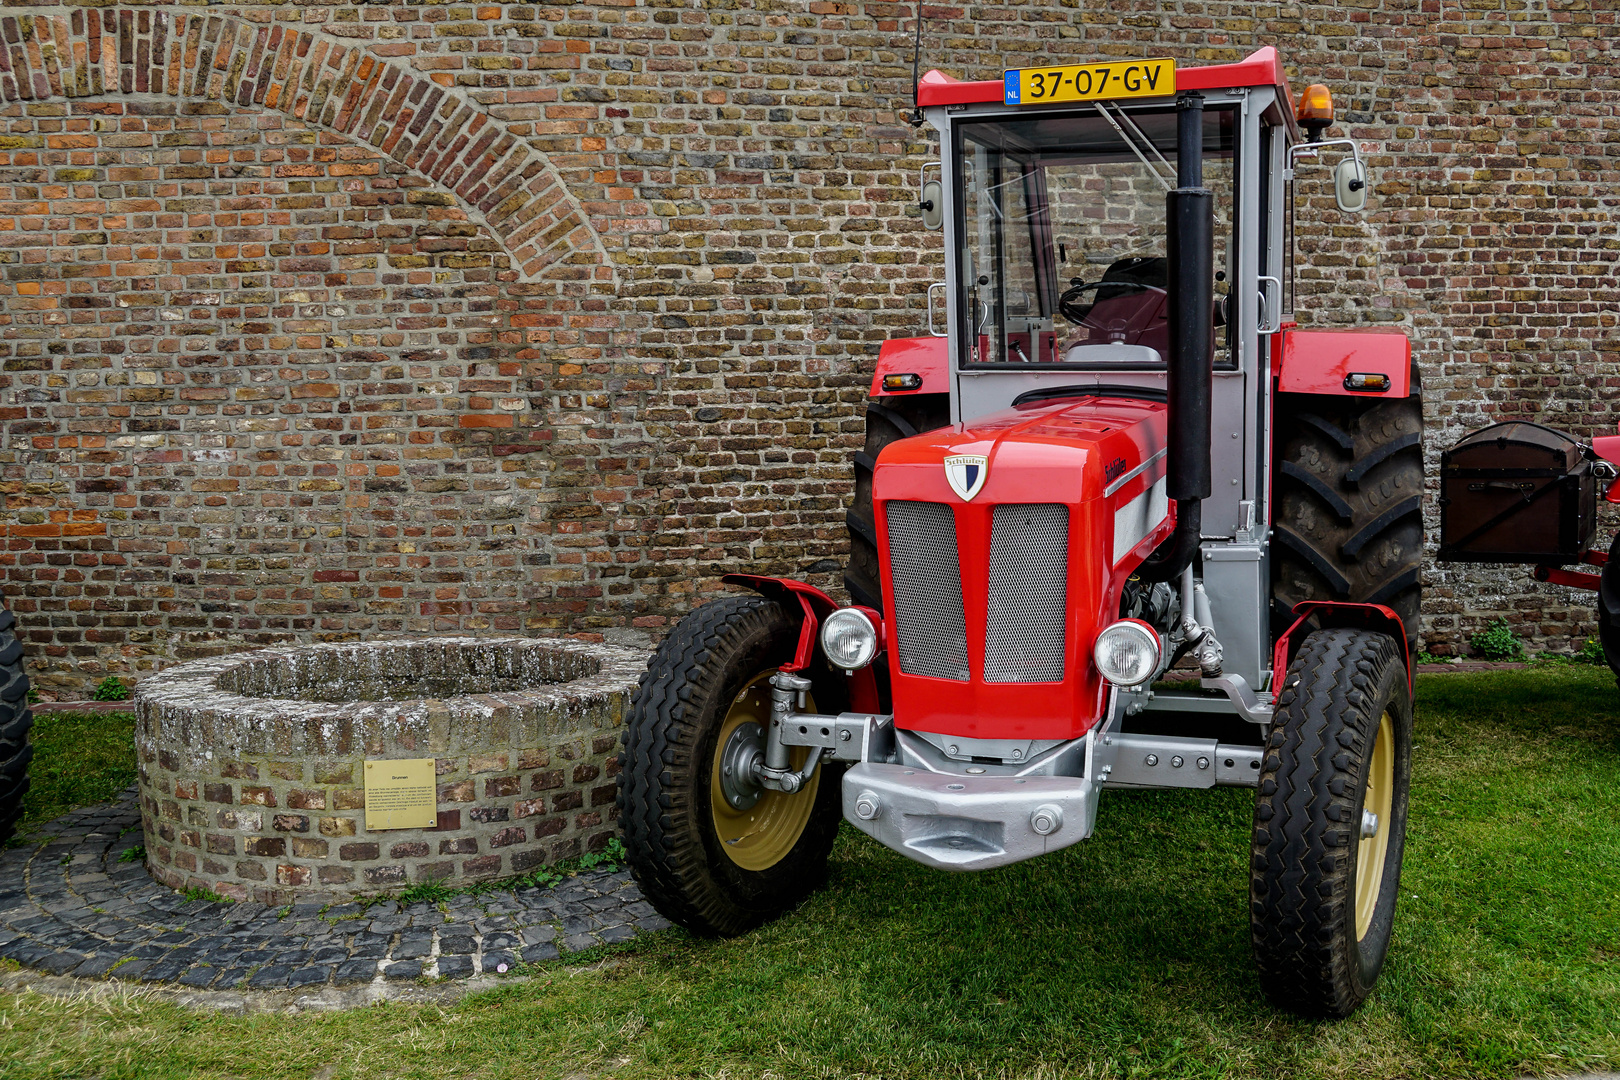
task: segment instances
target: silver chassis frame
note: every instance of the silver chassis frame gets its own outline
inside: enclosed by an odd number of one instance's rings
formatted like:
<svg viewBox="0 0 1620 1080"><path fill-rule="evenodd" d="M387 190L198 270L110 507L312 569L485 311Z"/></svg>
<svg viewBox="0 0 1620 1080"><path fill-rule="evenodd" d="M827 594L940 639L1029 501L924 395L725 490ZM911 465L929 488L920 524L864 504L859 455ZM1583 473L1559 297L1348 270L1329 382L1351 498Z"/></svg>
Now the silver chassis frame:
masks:
<svg viewBox="0 0 1620 1080"><path fill-rule="evenodd" d="M778 729L781 745L819 748L826 759L851 762L842 779L843 814L852 825L895 851L923 864L950 870L981 870L1010 864L1065 848L1093 834L1100 791L1105 788L1203 788L1257 785L1262 746L1220 744L1217 740L1121 733L1120 722L1137 695L1111 687L1104 719L1080 738L1047 745L1024 761L950 757L938 744L961 744L963 739L894 729L892 716L857 713L830 715L789 712Z"/></svg>

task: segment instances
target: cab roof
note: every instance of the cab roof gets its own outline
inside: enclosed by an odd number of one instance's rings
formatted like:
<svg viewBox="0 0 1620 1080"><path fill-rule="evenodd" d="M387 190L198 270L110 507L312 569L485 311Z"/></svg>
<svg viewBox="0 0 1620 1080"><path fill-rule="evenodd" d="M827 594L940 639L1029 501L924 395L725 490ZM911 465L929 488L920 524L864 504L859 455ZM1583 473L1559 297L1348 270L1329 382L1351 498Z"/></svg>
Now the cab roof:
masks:
<svg viewBox="0 0 1620 1080"><path fill-rule="evenodd" d="M1295 129L1295 102L1277 50L1267 45L1235 63L1192 67L1178 67L1176 74L1177 90L1218 90L1238 87L1271 86L1279 89L1279 103L1284 105L1289 127ZM918 89L918 105L923 108L955 104L1000 103L1004 101L1004 82L999 80L964 82L937 70L931 70L920 78Z"/></svg>

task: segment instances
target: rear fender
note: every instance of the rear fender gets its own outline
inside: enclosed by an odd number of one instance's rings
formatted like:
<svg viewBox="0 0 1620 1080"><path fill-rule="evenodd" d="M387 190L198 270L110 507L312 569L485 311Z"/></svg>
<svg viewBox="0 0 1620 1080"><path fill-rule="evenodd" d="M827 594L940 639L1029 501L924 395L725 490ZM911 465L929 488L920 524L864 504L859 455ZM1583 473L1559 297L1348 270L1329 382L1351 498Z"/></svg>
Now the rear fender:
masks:
<svg viewBox="0 0 1620 1080"><path fill-rule="evenodd" d="M794 661L779 670L790 673L804 670L812 663L819 649L819 626L821 621L840 606L817 587L796 580L748 574L727 574L720 579L725 583L737 585L789 606L798 605L804 615ZM881 614L870 608L856 605L856 609L869 617L878 633L879 650L870 665L849 674L850 708L854 712L879 713L881 709L874 668L882 660L885 631Z"/></svg>
<svg viewBox="0 0 1620 1080"><path fill-rule="evenodd" d="M871 389L871 397L899 397L949 392L949 356L946 337L925 336L921 337L889 340L882 343ZM914 387L902 390L884 389L885 375L914 375L921 381Z"/></svg>
<svg viewBox="0 0 1620 1080"><path fill-rule="evenodd" d="M1403 623L1397 613L1385 605L1331 601L1302 601L1292 608L1297 618L1279 638L1274 647L1272 690L1274 694L1281 693L1280 681L1299 649L1308 631L1303 625L1314 617L1319 628L1347 627L1383 632L1391 635L1399 644L1408 676L1409 692L1412 686L1413 671L1412 659L1408 653Z"/></svg>
<svg viewBox="0 0 1620 1080"><path fill-rule="evenodd" d="M1346 330L1324 331L1289 329L1281 333L1282 345L1277 388L1279 392L1357 397L1406 398L1411 390L1411 348L1409 339L1403 333L1371 330ZM1380 390L1352 389L1353 376L1385 376L1388 386Z"/></svg>

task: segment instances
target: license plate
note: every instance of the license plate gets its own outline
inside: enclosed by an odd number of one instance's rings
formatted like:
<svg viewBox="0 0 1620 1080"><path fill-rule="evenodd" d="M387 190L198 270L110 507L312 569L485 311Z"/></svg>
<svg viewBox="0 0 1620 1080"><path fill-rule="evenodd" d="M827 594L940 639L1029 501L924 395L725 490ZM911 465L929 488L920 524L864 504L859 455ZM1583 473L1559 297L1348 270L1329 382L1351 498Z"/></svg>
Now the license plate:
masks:
<svg viewBox="0 0 1620 1080"><path fill-rule="evenodd" d="M1169 96L1175 93L1176 71L1175 62L1171 57L1095 64L1006 70L1004 78L1006 105L1016 105L1126 98Z"/></svg>

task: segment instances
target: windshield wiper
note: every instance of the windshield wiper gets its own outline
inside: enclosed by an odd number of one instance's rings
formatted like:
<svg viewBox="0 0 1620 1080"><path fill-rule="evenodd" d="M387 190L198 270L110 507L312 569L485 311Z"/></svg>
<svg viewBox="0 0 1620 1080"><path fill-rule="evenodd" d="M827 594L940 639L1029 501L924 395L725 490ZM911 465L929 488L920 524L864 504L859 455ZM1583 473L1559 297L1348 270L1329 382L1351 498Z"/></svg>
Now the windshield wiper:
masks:
<svg viewBox="0 0 1620 1080"><path fill-rule="evenodd" d="M1172 184L1144 154L1136 142L1109 113L1102 102L1093 102L1094 108L1110 125L1144 166L1162 186L1166 192L1172 191ZM1156 147L1123 111L1119 110L1120 117L1168 170L1174 171Z"/></svg>

